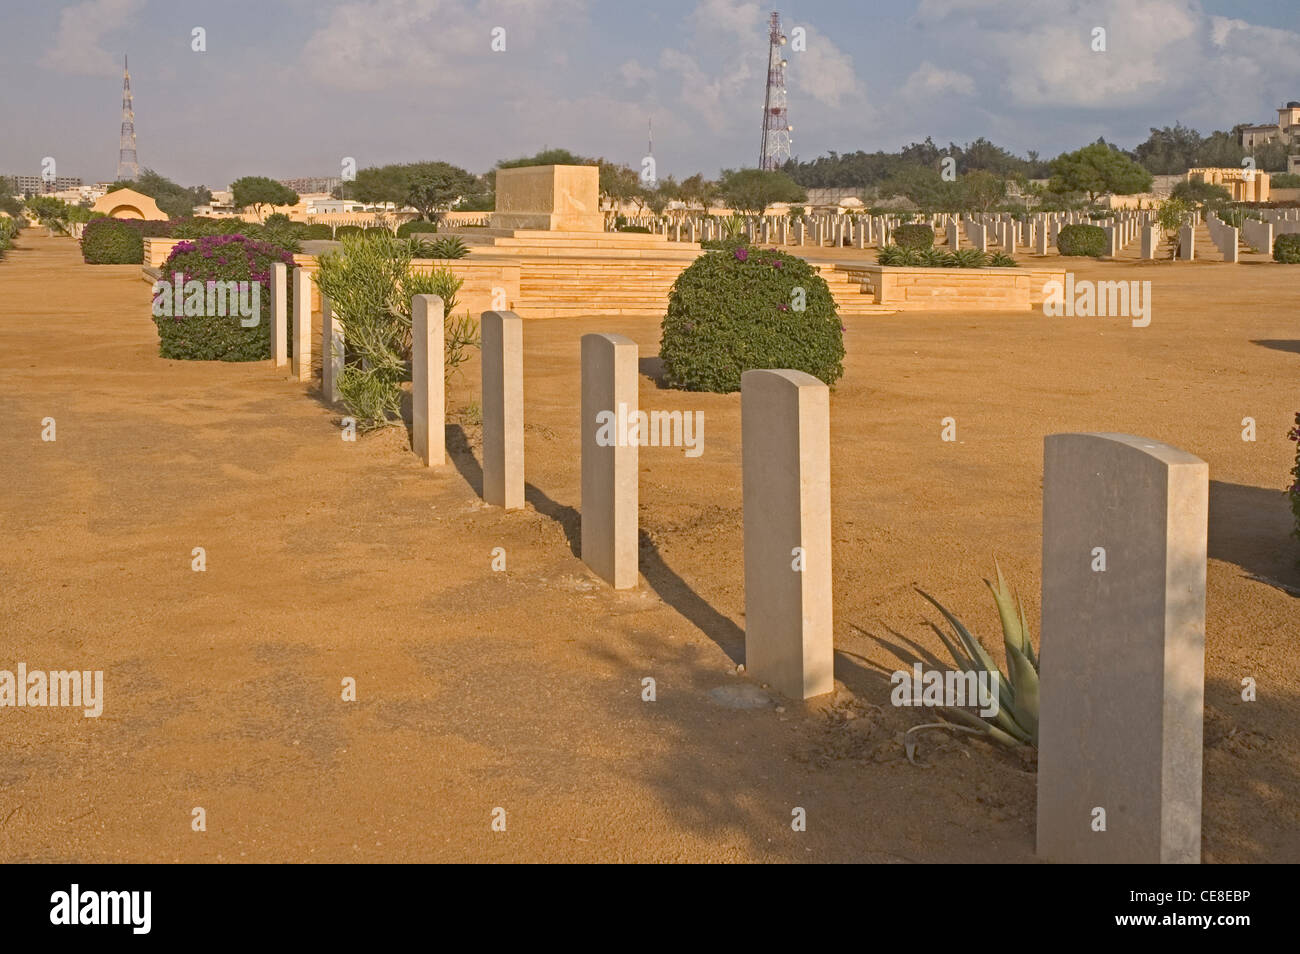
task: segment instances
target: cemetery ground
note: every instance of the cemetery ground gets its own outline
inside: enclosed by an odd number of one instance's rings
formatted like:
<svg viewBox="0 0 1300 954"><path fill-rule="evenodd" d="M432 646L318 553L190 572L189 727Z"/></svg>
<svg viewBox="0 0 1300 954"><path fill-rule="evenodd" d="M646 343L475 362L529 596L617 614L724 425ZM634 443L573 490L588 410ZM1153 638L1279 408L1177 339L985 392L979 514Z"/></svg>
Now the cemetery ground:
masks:
<svg viewBox="0 0 1300 954"><path fill-rule="evenodd" d="M29 233L0 266L0 401L3 417L3 667L103 669L105 703L99 719L68 709L4 709L0 740L0 861L1034 861L1034 762L943 730L920 733L915 766L906 760L899 735L934 714L889 705L889 674L920 654L946 657L926 621L941 621L912 587L932 592L1002 656L995 609L981 581L998 557L1038 633L1043 436L1064 431L1115 431L1157 438L1210 463L1203 856L1209 862L1300 861L1300 676L1297 631L1297 553L1286 496L1300 359L1293 270L1264 264L1069 262L1079 278L1152 280L1152 322L1017 314L916 313L846 319L846 374L831 397L836 693L805 703L770 698L742 672L744 614L739 395L691 394L657 385L658 321L632 318L543 319L524 323L527 510L506 513L480 503L477 360L449 387L448 466L426 471L398 427L348 444L318 393L261 363L233 364L161 360L139 266L83 267L74 242ZM588 574L576 553L579 529L578 339L591 331L625 333L641 345L640 407L704 411L704 455L644 447L640 456L641 585L618 593ZM1257 681L1258 702L1241 701L1242 678ZM940 440L942 418L956 419L957 442ZM357 702L341 701L343 677L356 678ZM791 831L793 808L807 809L807 831ZM1242 418L1257 421L1258 441L1242 441ZM43 418L56 418L57 440L41 441ZM193 548L206 550L206 572L191 571ZM507 831L491 831L495 807L506 809ZM191 830L193 808L206 810L206 832ZM656 680L656 702L642 701L644 677ZM1096 686L1098 704L1125 705ZM500 546L507 570L490 568Z"/></svg>

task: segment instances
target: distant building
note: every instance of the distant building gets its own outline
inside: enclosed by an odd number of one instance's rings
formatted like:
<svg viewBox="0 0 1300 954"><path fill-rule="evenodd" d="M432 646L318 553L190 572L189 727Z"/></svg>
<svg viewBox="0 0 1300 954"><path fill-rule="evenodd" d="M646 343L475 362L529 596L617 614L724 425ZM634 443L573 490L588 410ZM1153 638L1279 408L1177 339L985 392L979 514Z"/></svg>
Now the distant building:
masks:
<svg viewBox="0 0 1300 954"><path fill-rule="evenodd" d="M342 184L342 178L337 177L306 177L277 180L283 185L301 195L316 193L329 194Z"/></svg>
<svg viewBox="0 0 1300 954"><path fill-rule="evenodd" d="M806 206L814 208L823 208L838 207L847 199L856 199L860 202L866 198L866 190L861 188L810 188L805 190L807 194Z"/></svg>
<svg viewBox="0 0 1300 954"><path fill-rule="evenodd" d="M92 206L92 211L102 213L112 218L153 220L167 220L169 216L160 210L153 199L131 189L122 188L108 193L96 200Z"/></svg>
<svg viewBox="0 0 1300 954"><path fill-rule="evenodd" d="M6 177L14 182L16 193L38 195L42 195L79 188L83 185L80 177L57 177L48 182L39 175L14 175Z"/></svg>
<svg viewBox="0 0 1300 954"><path fill-rule="evenodd" d="M1278 119L1275 124L1255 125L1241 127L1240 138L1242 147L1247 150L1252 150L1257 146L1276 141L1280 141L1288 145L1300 143L1300 101L1289 101L1285 106L1278 109Z"/></svg>
<svg viewBox="0 0 1300 954"><path fill-rule="evenodd" d="M318 197L314 196L305 197L306 201L305 214L310 215L336 213L344 213L363 212L367 210L366 204L356 200L334 199L327 194Z"/></svg>
<svg viewBox="0 0 1300 954"><path fill-rule="evenodd" d="M1226 188L1235 202L1265 202L1269 200L1270 186L1270 178L1268 173L1250 169L1231 167L1227 168L1204 168L1188 169L1187 181L1200 181Z"/></svg>

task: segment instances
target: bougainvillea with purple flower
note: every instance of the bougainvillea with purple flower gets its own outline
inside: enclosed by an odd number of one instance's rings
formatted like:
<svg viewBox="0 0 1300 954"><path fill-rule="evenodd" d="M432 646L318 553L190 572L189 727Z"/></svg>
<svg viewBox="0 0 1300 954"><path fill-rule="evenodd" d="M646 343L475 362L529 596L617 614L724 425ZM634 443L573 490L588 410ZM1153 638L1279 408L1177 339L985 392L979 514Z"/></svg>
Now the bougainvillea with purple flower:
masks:
<svg viewBox="0 0 1300 954"><path fill-rule="evenodd" d="M176 314L153 317L159 331L161 356L176 359L239 361L265 360L270 357L271 296L270 289L271 267L276 262L286 263L288 275L292 274L294 266L292 253L280 247L236 234L215 234L177 243L161 269L161 280L183 286L188 282L256 282L259 318L255 324L245 327L239 315L219 314L186 315L182 309L175 309ZM287 307L292 315L292 282L288 281L286 291Z"/></svg>
<svg viewBox="0 0 1300 954"><path fill-rule="evenodd" d="M1292 480L1291 485L1288 489L1291 507L1295 521L1294 534L1300 538L1300 413L1296 413L1294 425L1288 433L1288 438L1296 443L1295 456L1295 464L1292 470Z"/></svg>

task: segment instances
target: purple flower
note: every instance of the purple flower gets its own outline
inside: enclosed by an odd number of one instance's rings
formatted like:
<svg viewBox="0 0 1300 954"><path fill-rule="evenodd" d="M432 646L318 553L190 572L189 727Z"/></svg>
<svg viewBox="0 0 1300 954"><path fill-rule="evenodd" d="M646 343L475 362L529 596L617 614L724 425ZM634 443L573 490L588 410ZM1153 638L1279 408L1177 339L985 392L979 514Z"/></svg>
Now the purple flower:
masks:
<svg viewBox="0 0 1300 954"><path fill-rule="evenodd" d="M741 262L745 262L748 257L748 250L742 247L738 247L734 253L736 259Z"/></svg>

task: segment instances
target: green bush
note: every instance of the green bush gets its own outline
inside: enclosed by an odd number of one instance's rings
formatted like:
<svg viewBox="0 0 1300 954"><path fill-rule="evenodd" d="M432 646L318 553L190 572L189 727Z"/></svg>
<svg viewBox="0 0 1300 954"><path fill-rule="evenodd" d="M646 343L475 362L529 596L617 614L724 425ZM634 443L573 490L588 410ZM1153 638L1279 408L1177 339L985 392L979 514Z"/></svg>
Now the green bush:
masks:
<svg viewBox="0 0 1300 954"><path fill-rule="evenodd" d="M903 248L923 249L932 248L934 241L934 231L929 225L911 224L904 224L896 227L892 232L893 244Z"/></svg>
<svg viewBox="0 0 1300 954"><path fill-rule="evenodd" d="M397 237L406 237L415 233L436 233L439 231L437 222L418 220L414 220L402 224L397 230Z"/></svg>
<svg viewBox="0 0 1300 954"><path fill-rule="evenodd" d="M297 229L298 235L301 240L329 240L333 238L333 231L329 225L318 223L316 224L298 224Z"/></svg>
<svg viewBox="0 0 1300 954"><path fill-rule="evenodd" d="M946 250L935 248L920 249L886 245L878 253L878 264L885 266L961 268L1004 267L1018 267L1018 263L1012 257L999 253L990 255L973 248Z"/></svg>
<svg viewBox="0 0 1300 954"><path fill-rule="evenodd" d="M629 225L621 228L618 231L625 233L650 234L651 230L648 226Z"/></svg>
<svg viewBox="0 0 1300 954"><path fill-rule="evenodd" d="M183 239L196 239L207 235L242 234L249 225L240 219L234 218L217 219L213 218L195 217L195 218L177 223L171 230L171 237Z"/></svg>
<svg viewBox="0 0 1300 954"><path fill-rule="evenodd" d="M334 238L341 241L345 237L361 235L364 231L361 227L353 225L345 225L335 228Z"/></svg>
<svg viewBox="0 0 1300 954"><path fill-rule="evenodd" d="M1066 256L1082 256L1099 257L1107 253L1109 249L1106 232L1103 227L1083 224L1071 224L1061 228L1058 234L1057 247L1060 254Z"/></svg>
<svg viewBox="0 0 1300 954"><path fill-rule="evenodd" d="M202 314L174 314L184 309L173 307L172 314L153 314L160 340L160 355L165 358L191 360L252 361L270 358L271 299L270 280L272 263L283 262L288 266L289 278L286 291L288 313L292 315L292 254L286 250L239 235L211 235L177 243L161 269L161 280L170 284L178 272L182 282L256 282L259 308L258 322L249 328L244 326L239 315L209 313L206 303Z"/></svg>
<svg viewBox="0 0 1300 954"><path fill-rule="evenodd" d="M421 243L428 246L432 258L443 259L458 259L463 258L469 254L469 249L459 237L449 236L431 242Z"/></svg>
<svg viewBox="0 0 1300 954"><path fill-rule="evenodd" d="M12 246L12 245L21 228L21 220L7 216L0 216L0 254Z"/></svg>
<svg viewBox="0 0 1300 954"><path fill-rule="evenodd" d="M467 357L467 349L477 344L477 323L467 314L456 318L457 297L462 281L447 269L435 269L430 273L415 272L410 263L413 240L398 239L385 231L381 236L351 235L343 239L342 249L320 256L316 280L345 329L345 364L338 386L344 404L364 431L401 422L402 382L410 380L412 333L411 299L416 294L438 294L444 302L444 368L448 377Z"/></svg>
<svg viewBox="0 0 1300 954"><path fill-rule="evenodd" d="M104 217L91 220L85 227L80 244L84 262L88 264L143 264L143 237L141 229L133 227L124 220Z"/></svg>
<svg viewBox="0 0 1300 954"><path fill-rule="evenodd" d="M249 224L240 232L246 237L272 245L290 252L301 252L300 225L291 222L285 217L280 221L271 222L272 215L265 224Z"/></svg>
<svg viewBox="0 0 1300 954"><path fill-rule="evenodd" d="M960 248L950 252L951 258L951 267L966 268L975 268L986 267L989 263L988 254L974 248Z"/></svg>
<svg viewBox="0 0 1300 954"><path fill-rule="evenodd" d="M371 226L362 230L364 235L369 236L393 236L393 232L388 229L381 226Z"/></svg>
<svg viewBox="0 0 1300 954"><path fill-rule="evenodd" d="M1276 262L1288 264L1300 264L1300 234L1296 233L1278 235L1274 242L1273 253L1273 258Z"/></svg>
<svg viewBox="0 0 1300 954"><path fill-rule="evenodd" d="M754 369L792 369L807 372L832 385L843 375L843 330L832 295L826 283L805 260L781 252L738 245L732 249L702 255L678 276L670 293L667 312L663 321L660 353L668 385L677 388L725 393L738 391L742 372Z"/></svg>

